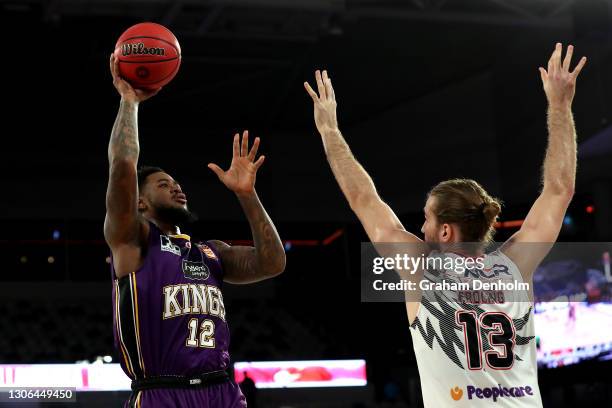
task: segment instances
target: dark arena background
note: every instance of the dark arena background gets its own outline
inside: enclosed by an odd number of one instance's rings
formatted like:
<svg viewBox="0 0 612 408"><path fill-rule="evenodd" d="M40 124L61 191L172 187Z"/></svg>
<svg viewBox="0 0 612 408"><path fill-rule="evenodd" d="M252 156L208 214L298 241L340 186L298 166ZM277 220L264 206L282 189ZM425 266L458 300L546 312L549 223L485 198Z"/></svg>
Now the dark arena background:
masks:
<svg viewBox="0 0 612 408"><path fill-rule="evenodd" d="M231 362L293 362L305 360L365 360L367 386L257 389L257 407L422 407L420 382L404 304L360 302L360 244L368 240L331 174L313 119L313 104L301 85L314 79L314 69L328 69L334 81L340 127L354 154L372 177L382 198L395 210L408 230L420 234L426 192L437 182L454 177L474 178L505 203L495 241L507 240L524 218L540 189L541 168L547 141L546 101L537 67L545 66L556 42L575 45L575 61L584 54L590 59L578 80L573 108L579 147L576 193L564 222L560 242L612 242L612 1L596 0L94 0L0 1L0 28L3 37L2 132L0 171L4 184L0 212L0 386L16 385L14 375L44 364L64 364L67 377L73 364L95 367L120 361L113 348L110 255L102 234L108 173L107 145L119 102L108 68L108 57L125 28L142 21L156 21L172 30L182 45L182 65L175 79L156 96L140 105L140 164L159 165L179 180L200 220L184 230L197 238L243 243L252 237L237 199L206 166L210 161L229 166L232 134L246 129L259 138L266 161L257 176L257 191L286 245L287 267L281 276L255 285L224 285L224 298L231 335ZM612 399L612 359L594 357L539 367L539 382L545 407L610 406ZM55 403L48 406L118 407L129 397L129 390L113 390L102 377L95 386L106 391L77 391L76 403ZM610 319L593 329L609 349L612 342ZM5 400L0 406L47 406ZM593 346L576 340L574 352Z"/></svg>

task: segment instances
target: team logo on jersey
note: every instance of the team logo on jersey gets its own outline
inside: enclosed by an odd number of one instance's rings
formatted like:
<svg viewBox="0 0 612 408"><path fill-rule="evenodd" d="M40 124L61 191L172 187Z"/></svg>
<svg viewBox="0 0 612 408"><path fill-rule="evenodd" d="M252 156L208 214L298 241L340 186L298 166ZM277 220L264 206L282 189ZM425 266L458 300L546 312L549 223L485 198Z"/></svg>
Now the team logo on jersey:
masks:
<svg viewBox="0 0 612 408"><path fill-rule="evenodd" d="M455 388L451 388L450 393L452 399L456 401L460 400L462 398L463 394L463 390L457 386L453 387Z"/></svg>
<svg viewBox="0 0 612 408"><path fill-rule="evenodd" d="M173 243L169 237L164 235L160 235L161 249L161 251L169 252L179 256L181 255L181 251L179 246Z"/></svg>
<svg viewBox="0 0 612 408"><path fill-rule="evenodd" d="M207 265L201 262L195 262L182 259L182 268L185 278L193 280L204 280L208 279L210 275L210 271Z"/></svg>
<svg viewBox="0 0 612 408"><path fill-rule="evenodd" d="M217 257L210 247L204 244L198 244L198 246L203 253L209 258L212 259L217 260Z"/></svg>

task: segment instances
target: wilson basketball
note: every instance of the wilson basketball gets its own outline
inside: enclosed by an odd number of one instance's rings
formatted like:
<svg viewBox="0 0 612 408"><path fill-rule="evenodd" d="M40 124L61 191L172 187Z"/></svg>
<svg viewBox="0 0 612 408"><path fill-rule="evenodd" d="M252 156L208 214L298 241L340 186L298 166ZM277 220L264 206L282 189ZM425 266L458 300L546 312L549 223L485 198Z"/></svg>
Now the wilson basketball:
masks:
<svg viewBox="0 0 612 408"><path fill-rule="evenodd" d="M144 89L157 89L169 83L177 74L181 61L181 50L177 39L172 32L165 27L155 23L146 22L135 25L129 28L121 35L116 44L114 54L119 63L120 75L135 88Z"/></svg>

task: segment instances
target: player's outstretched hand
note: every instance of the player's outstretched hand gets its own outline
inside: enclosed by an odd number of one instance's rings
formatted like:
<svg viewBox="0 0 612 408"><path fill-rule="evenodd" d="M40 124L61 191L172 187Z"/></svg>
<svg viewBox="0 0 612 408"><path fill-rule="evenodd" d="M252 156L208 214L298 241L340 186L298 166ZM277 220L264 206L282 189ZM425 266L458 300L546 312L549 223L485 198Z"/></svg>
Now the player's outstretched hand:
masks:
<svg viewBox="0 0 612 408"><path fill-rule="evenodd" d="M573 52L573 45L568 45L565 57L561 62L563 50L562 43L557 43L555 49L548 62L548 69L539 68L543 85L548 101L550 105L571 105L575 93L576 79L587 61L586 57L582 57L573 71L569 71Z"/></svg>
<svg viewBox="0 0 612 408"><path fill-rule="evenodd" d="M208 166L218 177L221 182L232 191L238 195L249 195L255 193L255 183L257 170L261 167L266 157L262 155L255 161L260 142L260 137L255 138L253 145L250 151L248 149L248 131L244 130L242 137L242 141L240 141L240 135L236 132L233 142L233 154L230 168L226 171L222 170L217 164L209 163Z"/></svg>
<svg viewBox="0 0 612 408"><path fill-rule="evenodd" d="M110 56L110 69L113 80L113 84L121 96L123 100L130 102L137 103L146 100L155 95L161 90L161 88L154 90L148 90L134 89L128 82L121 78L119 70L118 62L115 58L113 53Z"/></svg>
<svg viewBox="0 0 612 408"><path fill-rule="evenodd" d="M323 75L319 70L316 70L315 77L318 89L318 95L311 87L308 82L304 82L304 86L306 90L311 97L314 103L314 115L316 127L321 134L331 130L334 131L338 129L336 110L337 105L334 90L329 76L328 75L326 70L323 71Z"/></svg>

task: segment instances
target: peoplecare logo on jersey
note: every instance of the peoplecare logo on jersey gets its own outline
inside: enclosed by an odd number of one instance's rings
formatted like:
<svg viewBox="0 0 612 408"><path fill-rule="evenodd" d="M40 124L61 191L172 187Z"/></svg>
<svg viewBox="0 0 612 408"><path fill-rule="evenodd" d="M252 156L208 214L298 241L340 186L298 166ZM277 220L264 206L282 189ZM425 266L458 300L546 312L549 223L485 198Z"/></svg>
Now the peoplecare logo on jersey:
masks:
<svg viewBox="0 0 612 408"><path fill-rule="evenodd" d="M527 385L526 386L508 387L497 384L497 386L491 387L480 387L472 385L468 385L465 387L467 392L467 399L471 400L476 399L481 399L492 400L492 402L497 403L500 398L520 398L529 397L534 395L533 388ZM457 401L461 399L463 395L463 390L457 386L451 388L450 393L453 400Z"/></svg>
<svg viewBox="0 0 612 408"><path fill-rule="evenodd" d="M457 386L453 387L455 388L451 388L450 393L452 399L456 401L460 400L462 398L463 394L463 390Z"/></svg>

